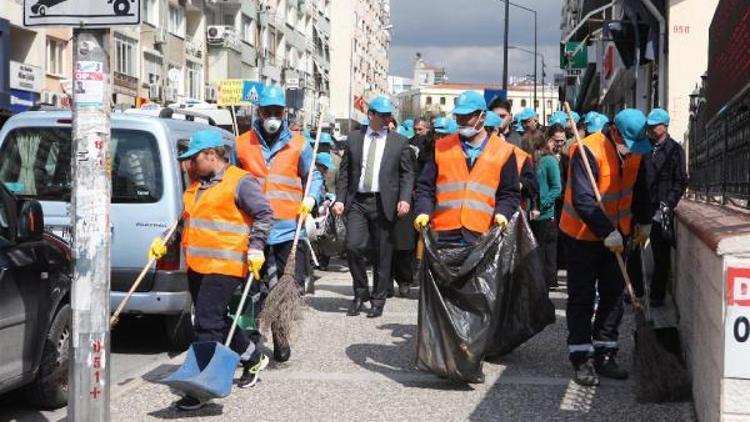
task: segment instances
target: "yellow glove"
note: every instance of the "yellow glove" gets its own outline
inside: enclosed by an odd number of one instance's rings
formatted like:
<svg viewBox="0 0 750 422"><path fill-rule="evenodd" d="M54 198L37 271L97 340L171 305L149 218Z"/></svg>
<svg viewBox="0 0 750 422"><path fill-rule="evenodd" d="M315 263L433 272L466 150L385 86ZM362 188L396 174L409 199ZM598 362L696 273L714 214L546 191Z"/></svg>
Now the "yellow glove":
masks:
<svg viewBox="0 0 750 422"><path fill-rule="evenodd" d="M641 246L644 246L646 242L649 238L651 230L651 224L639 224L635 226L634 238L634 242Z"/></svg>
<svg viewBox="0 0 750 422"><path fill-rule="evenodd" d="M249 250L247 256L247 261L249 269L252 271L256 280L260 280L261 276L260 271L263 266L265 262L265 257L262 252L255 250Z"/></svg>
<svg viewBox="0 0 750 422"><path fill-rule="evenodd" d="M298 210L298 214L304 219L308 216L315 205L315 199L311 197L305 197L302 202L299 206Z"/></svg>
<svg viewBox="0 0 750 422"><path fill-rule="evenodd" d="M430 220L430 216L427 214L420 214L415 218L414 222L414 226L417 231L428 226Z"/></svg>
<svg viewBox="0 0 750 422"><path fill-rule="evenodd" d="M149 261L153 260L157 260L161 258L167 254L167 248L165 243L162 238L155 238L150 246L148 250L148 257Z"/></svg>
<svg viewBox="0 0 750 422"><path fill-rule="evenodd" d="M507 227L508 223L508 221L506 217L501 214L496 214L495 217L495 224L503 230Z"/></svg>

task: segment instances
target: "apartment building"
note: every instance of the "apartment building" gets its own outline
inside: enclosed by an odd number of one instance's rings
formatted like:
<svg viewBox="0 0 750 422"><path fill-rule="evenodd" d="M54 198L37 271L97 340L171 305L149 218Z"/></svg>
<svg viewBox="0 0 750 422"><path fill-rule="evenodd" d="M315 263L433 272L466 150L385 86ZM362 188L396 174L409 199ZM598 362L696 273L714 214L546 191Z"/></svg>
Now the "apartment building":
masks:
<svg viewBox="0 0 750 422"><path fill-rule="evenodd" d="M331 90L331 113L346 132L349 128L349 123L361 120L365 115L354 107L355 97L363 97L368 100L371 96L388 93L387 73L389 65L389 52L391 39L390 10L389 0L332 0L332 20L335 24L331 33L331 79L342 85Z"/></svg>

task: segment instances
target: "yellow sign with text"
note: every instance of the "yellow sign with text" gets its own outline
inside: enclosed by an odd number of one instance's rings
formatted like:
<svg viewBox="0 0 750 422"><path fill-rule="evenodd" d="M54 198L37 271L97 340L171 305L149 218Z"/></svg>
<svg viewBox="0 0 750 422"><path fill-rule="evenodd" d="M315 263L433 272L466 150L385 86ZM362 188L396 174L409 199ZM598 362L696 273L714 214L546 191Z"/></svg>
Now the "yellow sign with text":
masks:
<svg viewBox="0 0 750 422"><path fill-rule="evenodd" d="M217 94L217 106L241 106L250 105L251 103L243 100L243 90L244 80L240 79L228 79L218 81Z"/></svg>

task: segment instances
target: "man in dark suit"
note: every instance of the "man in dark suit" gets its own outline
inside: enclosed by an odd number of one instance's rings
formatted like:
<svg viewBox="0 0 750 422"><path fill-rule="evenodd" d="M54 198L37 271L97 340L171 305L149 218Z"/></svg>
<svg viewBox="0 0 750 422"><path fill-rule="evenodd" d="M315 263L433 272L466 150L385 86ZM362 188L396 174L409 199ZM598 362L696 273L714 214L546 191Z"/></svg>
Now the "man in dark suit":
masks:
<svg viewBox="0 0 750 422"><path fill-rule="evenodd" d="M341 163L336 186L337 201L334 205L334 210L338 215L347 214L347 254L354 287L354 300L347 315L355 316L362 312L365 302L370 301L372 306L367 316L373 318L382 316L388 288L391 284L391 264L393 248L390 233L396 218L406 216L410 210L415 177L413 160L407 139L397 133L388 131L388 124L392 118L393 107L390 98L379 96L370 101L368 110L369 126L364 130L355 131L348 134L348 145ZM370 294L365 265L369 256L373 265L374 291Z"/></svg>

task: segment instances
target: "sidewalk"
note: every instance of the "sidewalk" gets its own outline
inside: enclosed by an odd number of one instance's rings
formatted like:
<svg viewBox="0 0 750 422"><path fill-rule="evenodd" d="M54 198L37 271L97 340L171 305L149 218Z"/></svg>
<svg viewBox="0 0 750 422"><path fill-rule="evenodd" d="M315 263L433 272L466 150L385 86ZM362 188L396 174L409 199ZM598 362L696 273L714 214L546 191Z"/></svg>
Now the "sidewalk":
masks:
<svg viewBox="0 0 750 422"><path fill-rule="evenodd" d="M432 420L513 421L587 420L626 421L694 421L692 403L643 405L635 402L633 381L619 382L605 379L598 388L583 388L572 383L565 343L564 293L552 293L557 310L557 322L499 362L485 365L486 383L466 386L455 384L414 369L417 313L417 291L413 288L409 299L394 298L388 301L383 318L347 317L344 313L351 299L351 281L346 269L331 265L332 272L320 273L316 295L307 299L309 307L305 312L298 339L293 348L291 361L282 365L270 365L257 386L248 390L235 389L229 398L216 401L197 412L189 413L177 412L172 404L180 398L164 386L146 382L112 399L112 421L156 420L163 419L280 421L332 421L377 420L400 421ZM622 328L623 350L619 360L629 366L632 345L630 320L627 316ZM144 376L146 380L160 377L182 362L182 355Z"/></svg>

